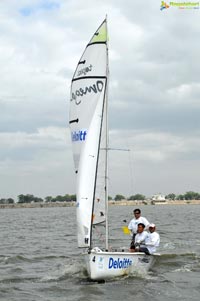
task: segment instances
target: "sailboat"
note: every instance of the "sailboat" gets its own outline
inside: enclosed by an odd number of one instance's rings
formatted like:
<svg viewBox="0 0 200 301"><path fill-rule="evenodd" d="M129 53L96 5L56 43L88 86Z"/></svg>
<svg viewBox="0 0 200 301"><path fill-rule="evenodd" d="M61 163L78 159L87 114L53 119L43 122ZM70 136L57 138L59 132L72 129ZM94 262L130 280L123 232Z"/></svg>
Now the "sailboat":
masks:
<svg viewBox="0 0 200 301"><path fill-rule="evenodd" d="M109 79L108 46L107 19L105 19L96 31L87 45L78 63L73 76L71 84L69 125L70 127L76 178L77 216L78 248L85 248L82 254L85 260L87 272L90 279L95 280L103 280L125 275L129 275L135 272L148 271L155 261L155 256L137 252L131 253L127 250L121 248L113 250L109 245L108 234L108 151L109 147L108 134L108 83Z"/></svg>

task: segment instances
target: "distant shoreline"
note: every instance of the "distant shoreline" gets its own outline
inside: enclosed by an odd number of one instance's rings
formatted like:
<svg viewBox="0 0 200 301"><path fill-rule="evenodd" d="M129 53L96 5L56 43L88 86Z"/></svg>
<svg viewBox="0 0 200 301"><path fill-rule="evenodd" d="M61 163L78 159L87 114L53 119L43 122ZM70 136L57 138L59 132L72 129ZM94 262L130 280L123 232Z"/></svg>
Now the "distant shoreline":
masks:
<svg viewBox="0 0 200 301"><path fill-rule="evenodd" d="M126 200L116 201L112 200L108 202L110 206L115 205L119 206L123 206L150 205L200 205L200 200L178 200L172 201L174 200L158 201L147 200L141 201L130 201ZM39 203L24 203L4 204L0 204L0 209L8 209L27 208L41 208L62 207L74 207L76 206L76 202L62 202L48 203L43 202Z"/></svg>
<svg viewBox="0 0 200 301"><path fill-rule="evenodd" d="M135 201L124 200L120 201L109 201L109 204L112 205L122 205L126 206L131 205L131 206L138 205L181 205L196 204L194 205L200 204L200 200L168 200L160 201L146 200L140 201L142 200Z"/></svg>

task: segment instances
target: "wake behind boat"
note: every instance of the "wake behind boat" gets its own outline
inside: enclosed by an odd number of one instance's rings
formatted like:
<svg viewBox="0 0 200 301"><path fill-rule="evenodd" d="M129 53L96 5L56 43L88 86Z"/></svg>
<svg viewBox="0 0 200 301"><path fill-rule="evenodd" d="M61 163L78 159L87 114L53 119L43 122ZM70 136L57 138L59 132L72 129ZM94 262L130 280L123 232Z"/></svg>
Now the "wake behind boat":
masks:
<svg viewBox="0 0 200 301"><path fill-rule="evenodd" d="M108 78L109 74L108 57L108 45L107 20L105 19L92 37L79 61L72 79L70 101L70 117L69 122L70 126L76 177L77 217L78 241L78 247L85 248L84 256L89 277L94 280L99 280L128 275L137 272L145 272L149 270L153 264L157 255L147 255L143 253L131 253L122 249L119 251L111 251L109 246L108 215L108 141Z"/></svg>

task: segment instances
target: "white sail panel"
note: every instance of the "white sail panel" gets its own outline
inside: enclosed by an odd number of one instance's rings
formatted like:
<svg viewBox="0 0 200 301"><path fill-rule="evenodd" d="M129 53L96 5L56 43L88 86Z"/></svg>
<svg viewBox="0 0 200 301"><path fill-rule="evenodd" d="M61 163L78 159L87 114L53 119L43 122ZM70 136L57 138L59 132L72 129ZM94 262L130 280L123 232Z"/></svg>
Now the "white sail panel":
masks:
<svg viewBox="0 0 200 301"><path fill-rule="evenodd" d="M106 54L105 47L106 49L106 44L102 44L96 43L98 44L88 44L88 45L85 51L80 60L74 75L73 79L76 79L87 76L106 76L105 67Z"/></svg>
<svg viewBox="0 0 200 301"><path fill-rule="evenodd" d="M106 102L106 98L105 101L103 116L103 122L101 132L101 141L100 145L98 163L97 174L95 194L93 210L93 216L92 221L93 219L92 236L92 242L93 246L97 246L101 248L108 248L108 236L106 224L107 216L107 191L106 193L107 185L107 155L108 151L107 147L108 143L107 138L108 140L107 131L107 118L106 110L107 112Z"/></svg>
<svg viewBox="0 0 200 301"><path fill-rule="evenodd" d="M73 86L72 93L77 94L82 90L85 92L80 92L82 96L79 96L75 99L71 99L71 106L70 117L71 125L70 123L71 131L71 135L73 150L74 161L76 173L79 168L79 161L82 148L85 142L87 137L87 133L91 123L92 118L100 97L104 93L105 87L105 79L97 79L83 78L85 79L78 80L73 82Z"/></svg>
<svg viewBox="0 0 200 301"><path fill-rule="evenodd" d="M79 62L72 81L71 91L70 106L70 121L77 120L78 118L78 122L71 123L71 130L73 131L72 136L72 142L74 142L75 136L77 133L77 141L78 139L78 134L82 135L78 130L86 130L89 126L96 104L97 104L99 95L103 92L106 73L106 44L93 44L88 46L85 51ZM81 147L80 143L73 143L73 152L74 156L75 170L78 170L80 151L81 153ZM80 141L82 141L81 138L80 136Z"/></svg>
<svg viewBox="0 0 200 301"><path fill-rule="evenodd" d="M106 179L106 164L107 150L106 129L106 122L107 122L105 114L103 114L103 121L101 133L101 139L99 153L98 166L97 171L97 175L96 186L94 203L93 218L93 224L95 225L101 223L105 221L105 202L108 200L105 200ZM104 110L105 112L105 108L104 106Z"/></svg>
<svg viewBox="0 0 200 301"><path fill-rule="evenodd" d="M101 123L102 107L103 97L100 99L90 126L84 148L81 153L79 166L79 170L77 178L77 213L78 235L78 245L81 247L88 246L91 244L90 240L91 232L91 223L93 218L92 214L94 193L95 185L96 174L96 170L98 155L98 150L100 127Z"/></svg>
<svg viewBox="0 0 200 301"><path fill-rule="evenodd" d="M106 25L104 21L88 44L78 64L72 80L70 103L70 123L74 162L77 175L77 213L78 235L78 243L79 247L91 246L91 224L99 214L94 208L94 199L98 197L98 193L94 193L99 185L97 179L99 178L97 170L99 155L100 140L102 127L103 110L106 92L107 76L107 40ZM102 190L98 188L97 190Z"/></svg>

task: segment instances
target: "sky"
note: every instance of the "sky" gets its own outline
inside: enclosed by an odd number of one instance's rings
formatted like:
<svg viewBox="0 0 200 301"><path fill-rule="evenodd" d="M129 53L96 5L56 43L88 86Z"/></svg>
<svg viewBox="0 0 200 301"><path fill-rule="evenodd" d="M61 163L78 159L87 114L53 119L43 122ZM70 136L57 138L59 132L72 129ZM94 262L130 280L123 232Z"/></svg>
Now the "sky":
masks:
<svg viewBox="0 0 200 301"><path fill-rule="evenodd" d="M161 0L125 0L75 0L7 0L0 2L0 173L0 198L13 197L16 201L19 194L33 194L39 197L75 194L75 181L71 141L68 124L69 120L69 102L71 78L84 49L93 34L107 15L108 19L110 71L109 100L109 131L110 147L115 148L130 149L130 151L109 151L109 195L122 194L126 197L138 193L148 196L159 193L166 194L172 193L180 194L190 190L200 192L200 84L199 80L200 28L200 9L181 9L171 6L160 11Z"/></svg>

